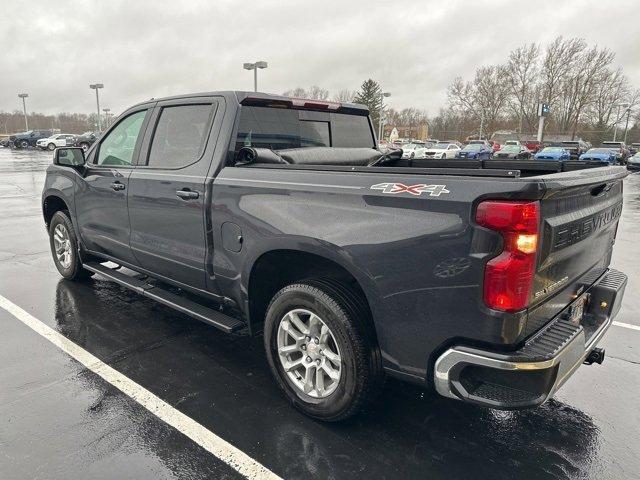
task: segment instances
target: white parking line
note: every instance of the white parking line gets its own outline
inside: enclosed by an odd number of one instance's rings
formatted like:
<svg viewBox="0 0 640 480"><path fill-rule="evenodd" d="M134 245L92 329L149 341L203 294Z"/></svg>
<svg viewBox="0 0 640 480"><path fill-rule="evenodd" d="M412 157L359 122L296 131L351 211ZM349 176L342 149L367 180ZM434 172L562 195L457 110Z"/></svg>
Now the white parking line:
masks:
<svg viewBox="0 0 640 480"><path fill-rule="evenodd" d="M640 331L640 326L626 323L622 322L613 321L612 323L613 325L621 327Z"/></svg>
<svg viewBox="0 0 640 480"><path fill-rule="evenodd" d="M0 307L9 313L37 333L134 400L160 419L176 429L235 470L249 479L280 479L277 475L252 458L197 422L171 406L143 387L106 364L90 353L71 341L4 297L0 295Z"/></svg>

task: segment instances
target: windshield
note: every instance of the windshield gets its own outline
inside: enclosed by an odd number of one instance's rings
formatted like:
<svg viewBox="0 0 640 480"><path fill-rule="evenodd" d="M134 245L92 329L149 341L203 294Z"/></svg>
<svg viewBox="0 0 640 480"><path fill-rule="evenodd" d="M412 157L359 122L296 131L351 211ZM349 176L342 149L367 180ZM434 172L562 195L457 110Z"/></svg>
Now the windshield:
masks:
<svg viewBox="0 0 640 480"><path fill-rule="evenodd" d="M374 148L375 143L367 116L288 109L284 109L254 106L242 106L240 112L240 118L235 146L235 152L239 151L243 147L251 147L268 148L274 150L294 148L315 147Z"/></svg>
<svg viewBox="0 0 640 480"><path fill-rule="evenodd" d="M414 150L417 148L421 147L420 145L416 144L415 144L409 143L411 144L407 144L402 147L403 150Z"/></svg>
<svg viewBox="0 0 640 480"><path fill-rule="evenodd" d="M541 151L544 152L562 152L563 150L563 148L559 147L546 147Z"/></svg>
<svg viewBox="0 0 640 480"><path fill-rule="evenodd" d="M588 151L588 153L610 153L615 149L609 148L593 148Z"/></svg>
<svg viewBox="0 0 640 480"><path fill-rule="evenodd" d="M462 149L462 151L477 151L481 150L482 146L482 144L469 144Z"/></svg>
<svg viewBox="0 0 640 480"><path fill-rule="evenodd" d="M433 148L438 149L448 149L448 148L450 144L448 143L438 143L434 145Z"/></svg>
<svg viewBox="0 0 640 480"><path fill-rule="evenodd" d="M506 145L501 148L500 152L512 153L521 151L520 150L520 147L516 145Z"/></svg>

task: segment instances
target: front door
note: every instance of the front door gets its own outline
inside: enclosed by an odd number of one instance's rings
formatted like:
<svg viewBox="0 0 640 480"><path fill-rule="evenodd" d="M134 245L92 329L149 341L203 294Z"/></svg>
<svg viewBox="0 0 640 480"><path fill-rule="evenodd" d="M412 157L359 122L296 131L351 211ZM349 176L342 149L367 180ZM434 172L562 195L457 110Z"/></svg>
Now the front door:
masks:
<svg viewBox="0 0 640 480"><path fill-rule="evenodd" d="M84 179L75 194L75 204L80 234L85 247L92 251L105 254L117 260L133 264L137 263L129 247L130 228L127 207L127 195L132 168L140 148L145 121L149 110L140 110L127 115L101 139L99 144L89 156L83 175Z"/></svg>
<svg viewBox="0 0 640 480"><path fill-rule="evenodd" d="M137 167L130 176L128 199L131 228L131 248L141 267L158 275L187 286L199 289L206 289L205 259L206 255L205 224L205 180L211 160L211 153L215 140L208 139L217 107L217 101L212 98L201 97L159 103L152 118Z"/></svg>

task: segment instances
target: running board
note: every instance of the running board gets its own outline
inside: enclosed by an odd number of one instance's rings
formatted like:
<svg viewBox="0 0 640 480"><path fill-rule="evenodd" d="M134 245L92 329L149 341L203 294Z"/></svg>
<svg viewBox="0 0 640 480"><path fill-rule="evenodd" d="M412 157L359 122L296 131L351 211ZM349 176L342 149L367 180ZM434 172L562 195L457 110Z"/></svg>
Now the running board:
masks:
<svg viewBox="0 0 640 480"><path fill-rule="evenodd" d="M83 263L84 268L90 271L101 275L112 281L176 310L217 328L227 333L231 333L242 329L245 325L242 321L188 299L157 286L153 285L134 277L125 274L96 262Z"/></svg>

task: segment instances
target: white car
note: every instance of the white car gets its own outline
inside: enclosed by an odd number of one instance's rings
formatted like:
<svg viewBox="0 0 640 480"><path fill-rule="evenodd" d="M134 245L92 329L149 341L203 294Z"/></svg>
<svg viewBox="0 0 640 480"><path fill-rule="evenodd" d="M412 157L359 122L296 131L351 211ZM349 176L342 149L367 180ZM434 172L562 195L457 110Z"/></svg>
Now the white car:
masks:
<svg viewBox="0 0 640 480"><path fill-rule="evenodd" d="M459 145L453 143L445 142L440 142L430 147L422 149L418 152L416 152L415 158L430 158L441 159L456 158L457 154L461 149Z"/></svg>
<svg viewBox="0 0 640 480"><path fill-rule="evenodd" d="M42 139L37 140L36 146L42 149L54 150L55 148L60 147L70 146L74 144L75 135L71 134L55 134L50 137Z"/></svg>
<svg viewBox="0 0 640 480"><path fill-rule="evenodd" d="M402 157L403 159L407 159L416 157L416 151L424 147L424 144L414 143L409 143L402 146L402 152L403 150Z"/></svg>

